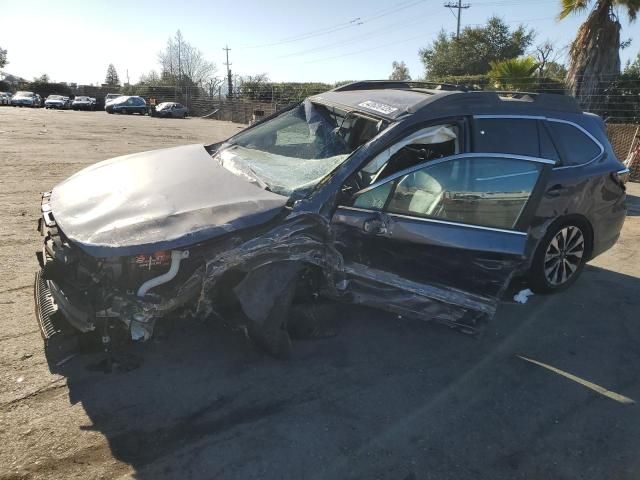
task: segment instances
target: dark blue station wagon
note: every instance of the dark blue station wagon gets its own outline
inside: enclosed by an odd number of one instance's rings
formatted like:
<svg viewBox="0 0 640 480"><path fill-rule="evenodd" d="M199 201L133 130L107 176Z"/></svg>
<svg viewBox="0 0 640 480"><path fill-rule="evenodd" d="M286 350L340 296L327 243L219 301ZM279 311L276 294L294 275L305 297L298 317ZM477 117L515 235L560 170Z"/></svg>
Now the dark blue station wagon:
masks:
<svg viewBox="0 0 640 480"><path fill-rule="evenodd" d="M586 262L615 244L625 219L625 181L628 173L614 155L600 117L582 112L572 98L558 95L473 92L408 82L358 82L315 96L278 113L218 144L187 146L130 155L102 162L79 172L43 196L40 230L45 239L35 286L40 327L48 344L69 330L98 333L107 347L114 341L115 326L135 341L151 338L156 321L186 310L195 314L231 318L245 327L251 337L274 355L286 356L291 347L290 332L300 309L311 308L325 298L377 307L407 316L437 321L472 332L495 313L500 297L514 275L526 275L531 288L541 293L563 290L578 278Z"/></svg>

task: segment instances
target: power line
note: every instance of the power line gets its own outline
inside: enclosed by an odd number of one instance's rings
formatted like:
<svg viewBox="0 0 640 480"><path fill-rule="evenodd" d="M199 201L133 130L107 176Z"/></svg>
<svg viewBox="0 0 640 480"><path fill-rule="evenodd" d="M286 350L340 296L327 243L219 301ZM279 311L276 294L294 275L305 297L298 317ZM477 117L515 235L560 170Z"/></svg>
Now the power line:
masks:
<svg viewBox="0 0 640 480"><path fill-rule="evenodd" d="M459 40L460 29L461 25L461 14L463 9L468 9L471 5L467 3L463 5L461 0L457 0L457 4L450 2L444 4L444 6L452 11L454 8L458 10L456 17L457 19L457 27L456 40Z"/></svg>
<svg viewBox="0 0 640 480"><path fill-rule="evenodd" d="M412 19L404 19L400 21L384 25L373 30L365 33L334 42L318 46L313 48L301 50L275 57L274 59L280 59L321 51L327 49L341 48L345 46L375 37L397 34L398 30L392 30L393 27L400 26L404 29L415 24L424 24L424 18L431 17L431 13L412 17Z"/></svg>
<svg viewBox="0 0 640 480"><path fill-rule="evenodd" d="M278 41L257 45L247 46L244 48L257 48L270 47L308 39L313 37L322 36L335 33L342 30L360 26L364 24L399 12L425 2L427 0L406 0L399 3L394 6L385 8L374 12L368 16L359 16L345 22L299 34L294 36L284 38Z"/></svg>

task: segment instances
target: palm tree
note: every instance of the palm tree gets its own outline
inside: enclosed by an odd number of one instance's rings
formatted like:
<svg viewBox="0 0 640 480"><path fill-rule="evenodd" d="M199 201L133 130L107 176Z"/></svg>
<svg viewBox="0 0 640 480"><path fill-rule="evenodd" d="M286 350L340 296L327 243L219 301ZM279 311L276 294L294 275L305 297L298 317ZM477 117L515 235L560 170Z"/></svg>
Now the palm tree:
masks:
<svg viewBox="0 0 640 480"><path fill-rule="evenodd" d="M533 57L529 56L498 61L490 62L491 69L488 73L490 79L500 88L504 88L517 91L524 90L530 90L535 87L537 80L535 74L539 65Z"/></svg>
<svg viewBox="0 0 640 480"><path fill-rule="evenodd" d="M615 78L620 72L620 59L619 54L621 25L615 7L625 8L630 21L634 21L640 8L640 0L561 0L562 8L559 17L560 21L570 15L585 12L593 4L592 8L586 21L581 25L571 46L569 67L567 77L567 85L570 91L586 110L597 110L603 106L599 104L598 99L604 86Z"/></svg>

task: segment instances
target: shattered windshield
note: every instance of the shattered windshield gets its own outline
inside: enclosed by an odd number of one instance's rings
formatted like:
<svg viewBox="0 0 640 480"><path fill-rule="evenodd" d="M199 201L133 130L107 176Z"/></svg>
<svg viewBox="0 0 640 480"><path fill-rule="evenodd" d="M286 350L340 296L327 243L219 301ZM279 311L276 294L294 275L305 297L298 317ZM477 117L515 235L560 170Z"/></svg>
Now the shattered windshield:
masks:
<svg viewBox="0 0 640 480"><path fill-rule="evenodd" d="M348 112L306 101L301 104L264 123L234 137L232 143L223 146L215 157L225 168L278 194L289 196L296 191L307 191L338 166L356 149L374 137L383 127L383 122L352 112Z"/></svg>

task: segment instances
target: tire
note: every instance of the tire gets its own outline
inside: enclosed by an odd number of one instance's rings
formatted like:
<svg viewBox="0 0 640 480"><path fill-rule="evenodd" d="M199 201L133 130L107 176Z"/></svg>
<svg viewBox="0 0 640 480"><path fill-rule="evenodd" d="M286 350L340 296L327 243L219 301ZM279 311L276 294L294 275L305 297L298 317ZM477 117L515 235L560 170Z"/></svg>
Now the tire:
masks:
<svg viewBox="0 0 640 480"><path fill-rule="evenodd" d="M577 220L569 220L551 227L547 232L537 248L529 273L529 284L532 290L537 293L555 293L566 289L576 281L582 272L591 252L591 232L585 223Z"/></svg>

